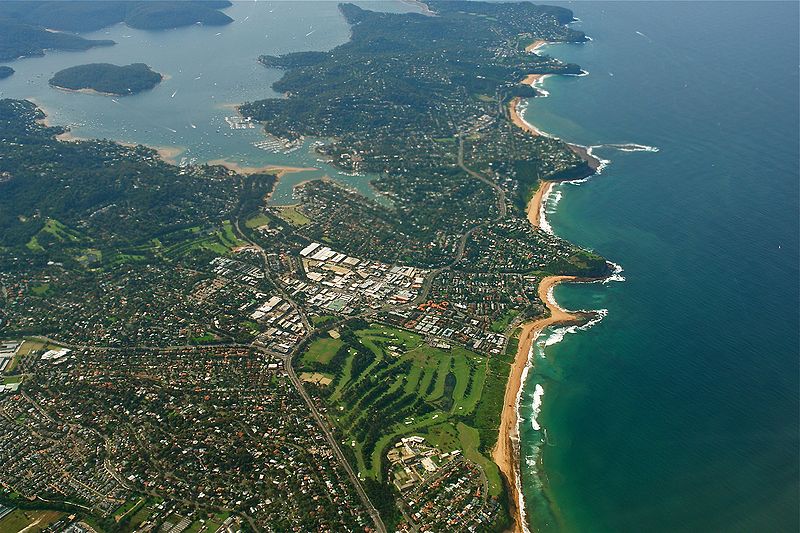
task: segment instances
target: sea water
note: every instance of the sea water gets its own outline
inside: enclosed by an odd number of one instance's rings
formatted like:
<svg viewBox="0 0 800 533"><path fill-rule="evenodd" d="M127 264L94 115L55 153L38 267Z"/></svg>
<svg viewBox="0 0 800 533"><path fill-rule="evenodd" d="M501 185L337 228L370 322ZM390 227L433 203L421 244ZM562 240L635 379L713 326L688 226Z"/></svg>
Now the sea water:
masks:
<svg viewBox="0 0 800 533"><path fill-rule="evenodd" d="M528 518L534 529L574 531L798 531L798 520L798 136L798 4L765 2L581 2L565 4L582 20L574 26L593 37L588 44L547 46L541 52L582 65L588 77L550 77L543 83L550 96L531 101L525 118L550 134L595 148L593 153L612 161L600 175L582 183L557 185L545 210L554 233L594 250L624 267L624 282L562 286L554 292L559 304L570 309L607 309L606 317L590 329L567 334L563 329L546 332L534 350L535 365L523 390L521 433L522 479ZM606 145L636 143L659 151L624 151Z"/></svg>

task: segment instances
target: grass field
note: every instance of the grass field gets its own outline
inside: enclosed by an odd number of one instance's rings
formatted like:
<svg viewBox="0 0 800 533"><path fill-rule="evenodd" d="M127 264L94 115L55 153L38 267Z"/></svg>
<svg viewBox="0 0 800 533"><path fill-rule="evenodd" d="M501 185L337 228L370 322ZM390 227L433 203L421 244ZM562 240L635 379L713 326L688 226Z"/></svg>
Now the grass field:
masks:
<svg viewBox="0 0 800 533"><path fill-rule="evenodd" d="M59 346L35 340L25 340L8 366L5 371L7 373L13 371L18 364L20 359L21 358L28 355L33 351L50 349L55 348L59 348ZM0 533L2 533L1 529Z"/></svg>
<svg viewBox="0 0 800 533"><path fill-rule="evenodd" d="M245 221L245 226L251 229L266 226L271 222L270 218L263 213L259 213Z"/></svg>
<svg viewBox="0 0 800 533"><path fill-rule="evenodd" d="M118 522L125 518L128 514L134 514L145 504L146 500L143 498L132 498L124 504L114 511L114 520Z"/></svg>
<svg viewBox="0 0 800 533"><path fill-rule="evenodd" d="M194 250L200 249L204 249L220 255L225 255L233 248L245 243L239 240L233 232L233 228L230 221L224 221L221 228L219 227L212 231L203 231L199 228L192 228L182 231L181 239L177 239L176 243L166 247L161 250L165 256L172 258L180 257Z"/></svg>
<svg viewBox="0 0 800 533"><path fill-rule="evenodd" d="M49 511L27 510L16 509L4 517L0 522L0 532L18 532L23 530L27 533L38 533L44 530L50 524L57 521L64 513L57 511Z"/></svg>
<svg viewBox="0 0 800 533"><path fill-rule="evenodd" d="M339 348L344 344L341 340L332 338L327 336L313 341L303 356L304 362L316 362L324 364L328 364Z"/></svg>
<svg viewBox="0 0 800 533"><path fill-rule="evenodd" d="M311 344L301 359L301 364L315 363L317 368L335 376L334 382L321 393L328 404L331 419L343 435L343 444L353 452L357 468L362 476L380 480L386 450L401 437L420 434L445 451L461 449L466 457L481 465L486 471L492 495L499 495L504 491L499 471L488 455L481 439L492 438L490 430L496 434L509 365L500 358L495 362L482 355L457 346L448 351L431 347L419 335L387 326L374 324L369 327L352 332L343 329L341 340L322 338ZM487 391L487 375L491 378L491 387L499 387L500 404L494 401L495 391ZM493 398L488 407L483 407L484 395ZM349 350L340 350L347 343Z"/></svg>
<svg viewBox="0 0 800 533"><path fill-rule="evenodd" d="M286 206L278 208L281 218L282 218L294 226L302 226L310 223L311 221L309 218L297 210L296 206Z"/></svg>

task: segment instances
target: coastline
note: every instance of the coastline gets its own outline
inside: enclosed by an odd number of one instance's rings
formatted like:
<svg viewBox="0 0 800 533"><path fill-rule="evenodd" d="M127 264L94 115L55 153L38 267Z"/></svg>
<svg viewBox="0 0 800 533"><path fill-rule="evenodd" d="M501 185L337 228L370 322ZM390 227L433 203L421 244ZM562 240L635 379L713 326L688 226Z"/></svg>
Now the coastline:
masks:
<svg viewBox="0 0 800 533"><path fill-rule="evenodd" d="M542 39L535 40L525 48L525 52L534 52L541 47L552 43L546 40Z"/></svg>
<svg viewBox="0 0 800 533"><path fill-rule="evenodd" d="M519 399L530 362L530 355L533 344L543 330L551 326L580 324L586 321L586 314L582 312L570 312L561 308L554 299L553 290L559 283L584 281L581 277L563 276L546 276L540 281L537 291L539 298L548 307L549 315L532 320L521 326L518 349L511 367L506 387L497 443L492 451L492 458L507 481L512 492L509 496L509 506L514 524L513 531L517 533L529 530L524 523L524 503L519 481ZM538 228L541 222L541 211L544 207L544 201L553 184L549 181L542 181L537 192L528 204L528 219L534 228Z"/></svg>
<svg viewBox="0 0 800 533"><path fill-rule="evenodd" d="M583 324L591 319L591 313L583 311L570 312L560 307L554 298L554 289L558 284L566 282L587 282L596 280L563 275L555 275L542 278L537 289L537 294L548 310L549 314L524 323L520 327L518 348L510 370L505 392L497 443L492 451L492 458L507 481L509 493L509 509L513 523L511 530L515 533L530 532L525 517L524 497L520 483L519 406L526 376L531 365L532 350L536 340L546 328L557 325L566 326ZM547 198L553 187L554 181L540 180L540 186L526 206L526 216L533 228L542 229L546 222L544 214ZM508 111L510 120L523 130L535 136L552 137L524 119L520 107L524 99L516 96L509 102ZM566 143L571 150L588 164L593 174L602 170L604 162L590 153L592 148L570 143ZM548 75L528 74L520 83L535 85L541 82ZM538 48L551 43L545 40L537 40L526 47L526 52L535 52Z"/></svg>
<svg viewBox="0 0 800 533"><path fill-rule="evenodd" d="M144 146L157 152L158 156L167 163L172 164L176 164L175 158L184 152L184 148L173 146L154 146L124 141L113 141L118 144L129 147ZM55 139L61 142L77 142L89 140L88 138L80 137L74 134L66 126L62 126L65 130L64 132L55 136ZM38 101L29 96L27 100L32 102L44 113L44 117L39 121L44 125L48 127L55 127L59 125L53 124L50 119L53 115Z"/></svg>
<svg viewBox="0 0 800 533"><path fill-rule="evenodd" d="M549 135L543 132L528 122L524 120L523 116L519 108L523 101L522 97L513 97L508 106L509 117L514 124L523 130L535 136L540 136L549 137ZM533 76L538 76L537 80L541 78L542 75L530 75L523 80L524 82Z"/></svg>
<svg viewBox="0 0 800 533"><path fill-rule="evenodd" d="M89 88L74 89L60 86L53 84L49 84L53 88L64 92L73 93L85 94L89 95L111 97L118 97L127 96L127 94L121 94L98 91L93 89Z"/></svg>
<svg viewBox="0 0 800 533"><path fill-rule="evenodd" d="M431 10L427 4L420 0L401 0L402 2L408 5L414 6L420 9L420 13L427 16L436 16L435 12Z"/></svg>
<svg viewBox="0 0 800 533"><path fill-rule="evenodd" d="M546 199L555 182L542 180L538 189L527 205L526 213L529 221L534 228L541 228L541 226L543 215L543 209L545 209Z"/></svg>

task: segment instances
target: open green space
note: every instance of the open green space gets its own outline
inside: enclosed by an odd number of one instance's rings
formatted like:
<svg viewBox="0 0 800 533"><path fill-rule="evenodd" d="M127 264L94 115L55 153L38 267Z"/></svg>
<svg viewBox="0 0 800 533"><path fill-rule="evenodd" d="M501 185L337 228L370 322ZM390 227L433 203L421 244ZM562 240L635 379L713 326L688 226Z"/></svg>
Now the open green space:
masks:
<svg viewBox="0 0 800 533"><path fill-rule="evenodd" d="M335 378L331 385L317 390L327 403L330 418L341 434L341 441L352 453L355 466L363 477L382 481L386 451L401 437L420 434L445 451L458 449L485 469L492 496L504 491L499 471L488 455L495 440L509 366L507 357L497 357L495 361L459 346L447 350L431 347L418 334L379 324L362 324L340 327L340 339L320 338L311 343L299 361L300 369L326 372ZM490 386L499 389L499 404L494 391L487 390ZM485 398L491 399L484 407Z"/></svg>
<svg viewBox="0 0 800 533"><path fill-rule="evenodd" d="M301 226L309 224L311 221L308 217L299 211L296 206L284 206L278 208L280 217L294 226Z"/></svg>
<svg viewBox="0 0 800 533"><path fill-rule="evenodd" d="M269 217L262 213L259 213L245 220L245 227L251 229L260 227L267 226L271 221Z"/></svg>
<svg viewBox="0 0 800 533"><path fill-rule="evenodd" d="M341 340L329 337L323 337L313 341L303 356L304 362L315 362L325 364L329 363L336 353L344 344Z"/></svg>
<svg viewBox="0 0 800 533"><path fill-rule="evenodd" d="M146 500L143 498L131 498L113 512L114 520L118 522L134 514L144 505Z"/></svg>
<svg viewBox="0 0 800 533"><path fill-rule="evenodd" d="M0 520L0 532L19 532L24 530L27 533L38 533L45 530L51 524L63 516L64 512L49 510L30 510L16 509Z"/></svg>
<svg viewBox="0 0 800 533"><path fill-rule="evenodd" d="M50 283L43 283L39 284L32 285L30 289L32 293L38 296L42 296L42 295L46 294L50 287Z"/></svg>
<svg viewBox="0 0 800 533"><path fill-rule="evenodd" d="M504 332L511 322L518 314L518 310L514 309L509 309L506 313L493 322L490 326L490 328L493 332L500 333Z"/></svg>

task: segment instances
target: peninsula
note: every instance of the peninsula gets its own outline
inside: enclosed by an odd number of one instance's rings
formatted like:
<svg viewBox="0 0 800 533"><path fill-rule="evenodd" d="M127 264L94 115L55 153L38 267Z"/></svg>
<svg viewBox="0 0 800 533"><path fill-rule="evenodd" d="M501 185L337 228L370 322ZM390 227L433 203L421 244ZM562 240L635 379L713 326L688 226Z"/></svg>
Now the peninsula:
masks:
<svg viewBox="0 0 800 533"><path fill-rule="evenodd" d="M7 78L14 74L14 69L10 67L6 66L0 66L0 80L3 79Z"/></svg>
<svg viewBox="0 0 800 533"><path fill-rule="evenodd" d="M146 64L138 63L122 66L105 63L95 63L71 67L57 72L49 81L50 85L56 88L77 91L86 91L98 94L121 96L132 95L153 88L161 82L162 75L153 71Z"/></svg>

